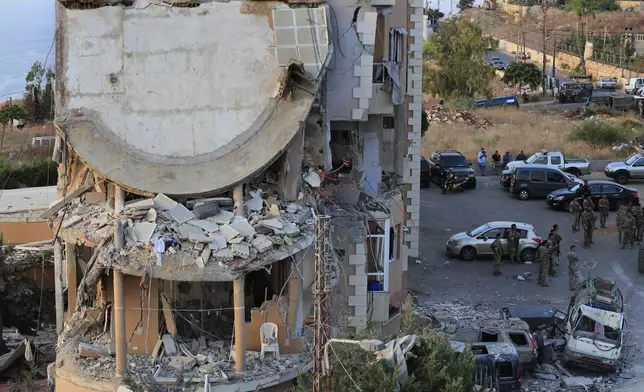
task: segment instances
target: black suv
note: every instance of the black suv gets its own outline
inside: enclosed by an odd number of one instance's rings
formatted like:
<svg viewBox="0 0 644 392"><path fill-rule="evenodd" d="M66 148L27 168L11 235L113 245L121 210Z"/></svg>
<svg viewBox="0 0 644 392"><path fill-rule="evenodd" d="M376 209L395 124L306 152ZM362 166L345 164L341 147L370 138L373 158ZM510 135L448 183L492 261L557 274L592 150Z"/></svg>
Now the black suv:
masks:
<svg viewBox="0 0 644 392"><path fill-rule="evenodd" d="M561 85L559 90L558 99L559 103L563 103L584 102L587 97L592 97L593 89L592 83L576 82L566 82Z"/></svg>
<svg viewBox="0 0 644 392"><path fill-rule="evenodd" d="M476 189L476 180L475 173L471 166L471 163L466 159L464 155L457 151L453 150L440 150L433 153L429 160L431 179L440 185L445 177L445 172L450 169L451 169L459 180L466 179L465 188Z"/></svg>

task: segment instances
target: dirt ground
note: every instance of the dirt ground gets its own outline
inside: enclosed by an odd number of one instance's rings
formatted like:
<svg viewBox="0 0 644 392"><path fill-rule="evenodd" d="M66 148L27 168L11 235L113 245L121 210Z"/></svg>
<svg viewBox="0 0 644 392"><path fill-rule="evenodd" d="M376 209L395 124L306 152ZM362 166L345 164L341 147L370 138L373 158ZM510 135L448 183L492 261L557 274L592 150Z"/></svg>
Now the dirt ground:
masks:
<svg viewBox="0 0 644 392"><path fill-rule="evenodd" d="M50 155L51 148L53 148L53 141L48 144L43 143L43 147L37 148L32 148L32 138L43 136L55 136L55 129L53 124L40 124L38 125L28 126L22 129L7 126L4 132L4 136L0 150L0 156L6 156L10 154L28 157L35 156Z"/></svg>
<svg viewBox="0 0 644 392"><path fill-rule="evenodd" d="M528 155L545 148L550 151L561 151L571 157L599 159L612 159L621 158L620 152L615 152L608 148L599 150L593 149L583 142L573 142L568 139L572 129L582 120L572 120L566 117L563 111L531 111L513 108L482 108L480 109L471 109L470 113L489 121L492 125L487 128L479 127L462 122L443 123L431 124L422 142L422 151L424 156L428 156L431 152L441 149L455 149L461 152L470 159L474 161L478 151L483 147L490 151L498 150L502 152L509 151L515 155L522 149ZM615 117L615 121L624 121L630 117Z"/></svg>

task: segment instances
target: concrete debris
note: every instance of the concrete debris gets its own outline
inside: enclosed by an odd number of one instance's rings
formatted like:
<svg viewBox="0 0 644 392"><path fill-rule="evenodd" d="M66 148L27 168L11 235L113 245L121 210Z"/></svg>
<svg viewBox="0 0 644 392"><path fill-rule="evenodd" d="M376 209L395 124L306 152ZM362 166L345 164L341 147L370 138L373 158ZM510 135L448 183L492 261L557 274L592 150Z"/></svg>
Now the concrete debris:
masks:
<svg viewBox="0 0 644 392"><path fill-rule="evenodd" d="M312 187L314 188L318 188L321 186L322 180L320 176L316 170L312 169L310 169L308 174L305 175L303 179L307 183Z"/></svg>
<svg viewBox="0 0 644 392"><path fill-rule="evenodd" d="M132 231L137 242L142 242L146 244L149 243L157 224L153 223L142 222L134 224Z"/></svg>
<svg viewBox="0 0 644 392"><path fill-rule="evenodd" d="M62 228L68 228L74 225L79 222L83 219L83 216L74 216L70 218L65 220L62 224Z"/></svg>
<svg viewBox="0 0 644 392"><path fill-rule="evenodd" d="M268 210L267 215L273 217L279 217L280 215L279 209L278 205L274 204L270 204Z"/></svg>
<svg viewBox="0 0 644 392"><path fill-rule="evenodd" d="M197 362L195 358L183 357L174 356L170 358L170 360L167 365L172 368L178 371L190 371L195 366Z"/></svg>
<svg viewBox="0 0 644 392"><path fill-rule="evenodd" d="M174 339L171 335L167 334L166 334L162 336L162 339L165 353L168 355L172 356L177 354L177 347Z"/></svg>
<svg viewBox="0 0 644 392"><path fill-rule="evenodd" d="M273 244L267 236L263 235L258 235L251 241L251 245L254 247L261 253L265 252L272 248Z"/></svg>
<svg viewBox="0 0 644 392"><path fill-rule="evenodd" d="M176 204L175 206L168 210L168 212L173 219L178 223L184 223L190 220L195 218L195 214L194 214L184 206L180 204Z"/></svg>
<svg viewBox="0 0 644 392"><path fill-rule="evenodd" d="M480 128L487 128L491 126L491 122L474 114L469 110L450 109L442 105L435 105L428 111L428 118L430 126L434 124L441 124L463 123Z"/></svg>
<svg viewBox="0 0 644 392"><path fill-rule="evenodd" d="M272 229L282 229L283 225L281 221L277 219L269 219L267 220L263 220L259 221L259 225L271 228Z"/></svg>
<svg viewBox="0 0 644 392"><path fill-rule="evenodd" d="M164 210L169 210L177 205L178 203L165 195L161 193L160 192L153 200L154 205L159 209Z"/></svg>
<svg viewBox="0 0 644 392"><path fill-rule="evenodd" d="M245 203L246 210L250 212L254 212L261 211L263 207L264 201L262 197L261 196L261 189L257 189L259 190L250 191L249 194L251 195L251 199L247 200Z"/></svg>
<svg viewBox="0 0 644 392"><path fill-rule="evenodd" d="M231 247L232 252L233 256L238 257L244 259L249 257L250 255L250 250L248 245L246 244L232 244Z"/></svg>
<svg viewBox="0 0 644 392"><path fill-rule="evenodd" d="M221 212L209 219L216 223L221 225L228 224L230 223L234 215L233 213L228 211L222 210Z"/></svg>
<svg viewBox="0 0 644 392"><path fill-rule="evenodd" d="M222 233L216 232L218 233L213 233L208 236L212 239L212 242L208 245L210 246L212 250L216 251L217 250L226 248L227 244L225 235Z"/></svg>
<svg viewBox="0 0 644 392"><path fill-rule="evenodd" d="M107 349L98 345L96 345L80 342L78 348L78 352L81 357L87 357L98 358L105 357L110 355Z"/></svg>
<svg viewBox="0 0 644 392"><path fill-rule="evenodd" d="M229 227L238 232L240 236L246 237L250 237L254 235L255 235L255 231L253 227L250 225L246 219L242 220L240 220L230 224Z"/></svg>
<svg viewBox="0 0 644 392"><path fill-rule="evenodd" d="M206 220L199 219L195 219L188 222L188 224L198 227L209 233L218 231L219 230L219 226L214 222L213 222Z"/></svg>
<svg viewBox="0 0 644 392"><path fill-rule="evenodd" d="M218 201L206 201L208 202L199 203L194 206L193 212L198 219L202 219L214 216L218 214L221 210L217 202Z"/></svg>
<svg viewBox="0 0 644 392"><path fill-rule="evenodd" d="M238 235L240 233L229 225L225 225L220 228L221 232L225 237L227 241L230 241Z"/></svg>
<svg viewBox="0 0 644 392"><path fill-rule="evenodd" d="M126 210L148 210L155 207L155 204L154 199L143 199L141 200L137 200L126 202L124 208Z"/></svg>
<svg viewBox="0 0 644 392"><path fill-rule="evenodd" d="M152 208L151 207L143 218L144 221L149 222L156 222L158 215L156 209Z"/></svg>

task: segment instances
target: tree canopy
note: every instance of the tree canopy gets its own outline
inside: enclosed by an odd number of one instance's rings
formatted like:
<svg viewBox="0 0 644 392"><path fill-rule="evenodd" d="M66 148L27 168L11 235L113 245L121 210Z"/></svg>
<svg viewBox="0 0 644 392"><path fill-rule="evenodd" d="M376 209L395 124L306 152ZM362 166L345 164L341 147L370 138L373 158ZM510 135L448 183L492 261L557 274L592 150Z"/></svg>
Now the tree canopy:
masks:
<svg viewBox="0 0 644 392"><path fill-rule="evenodd" d="M439 20L445 16L445 14L441 12L438 8L433 9L431 8L427 8L425 13L428 17L428 20L433 24L437 24L438 20Z"/></svg>
<svg viewBox="0 0 644 392"><path fill-rule="evenodd" d="M522 86L527 85L534 89L541 85L543 78L542 73L534 63L514 62L506 68L502 81L511 86Z"/></svg>
<svg viewBox="0 0 644 392"><path fill-rule="evenodd" d="M26 113L26 117L33 122L37 122L52 118L53 106L53 82L55 75L51 68L45 69L38 60L32 66L25 78L26 83L25 92L24 106Z"/></svg>
<svg viewBox="0 0 644 392"><path fill-rule="evenodd" d="M484 56L489 43L487 38L484 38L482 30L470 21L465 19L450 19L442 24L423 49L424 59L432 61L436 67L425 66L423 72L423 90L440 96L444 98L465 97L473 97L478 95L491 96L489 85L495 74L494 69L484 62Z"/></svg>

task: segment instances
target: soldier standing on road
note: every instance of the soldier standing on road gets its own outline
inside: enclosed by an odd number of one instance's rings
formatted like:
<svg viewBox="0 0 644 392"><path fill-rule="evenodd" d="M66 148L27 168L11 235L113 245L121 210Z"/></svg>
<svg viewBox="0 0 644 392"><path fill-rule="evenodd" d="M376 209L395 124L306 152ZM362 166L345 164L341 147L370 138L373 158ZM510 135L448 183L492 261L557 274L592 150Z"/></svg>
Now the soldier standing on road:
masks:
<svg viewBox="0 0 644 392"><path fill-rule="evenodd" d="M591 211L594 211L595 207L595 205L590 196L588 196L584 199L583 204L584 210L588 208L590 208ZM593 228L597 230L595 222L593 222ZM596 217L595 215L595 219L596 221Z"/></svg>
<svg viewBox="0 0 644 392"><path fill-rule="evenodd" d="M554 256L556 256L557 260L556 264L557 268L559 265L560 249L560 245L562 240L562 238L558 231L558 225L554 224L551 231L553 234L553 238L554 240L553 245L553 249L555 252Z"/></svg>
<svg viewBox="0 0 644 392"><path fill-rule="evenodd" d="M572 221L573 219L572 228L573 232L579 231L580 219L582 211L582 207L580 204L580 200L579 198L575 198L570 204L569 208L572 215Z"/></svg>
<svg viewBox="0 0 644 392"><path fill-rule="evenodd" d="M592 238L594 227L594 221L597 219L592 209L586 208L581 217L582 224L584 231L584 248L588 248L593 243Z"/></svg>
<svg viewBox="0 0 644 392"><path fill-rule="evenodd" d="M555 277L557 276L556 265L557 267L557 262L554 260L557 255L556 242L556 236L554 230L551 230L548 237L549 260L548 261L548 275Z"/></svg>
<svg viewBox="0 0 644 392"><path fill-rule="evenodd" d="M635 241L639 242L640 240L640 234L642 230L642 211L639 207L635 206L634 206L631 213L634 219L633 241Z"/></svg>
<svg viewBox="0 0 644 392"><path fill-rule="evenodd" d="M602 228L606 228L606 222L608 217L610 205L609 200L608 200L606 195L603 195L601 199L599 200L598 205L600 216L600 227Z"/></svg>
<svg viewBox="0 0 644 392"><path fill-rule="evenodd" d="M494 260L493 275L496 276L502 275L500 270L503 252L503 248L501 242L501 234L497 233L495 239L491 245L491 249L493 250Z"/></svg>
<svg viewBox="0 0 644 392"><path fill-rule="evenodd" d="M576 289L578 282L578 265L579 259L575 251L575 246L571 244L570 250L567 256L568 260L569 285L569 289L573 291Z"/></svg>
<svg viewBox="0 0 644 392"><path fill-rule="evenodd" d="M616 222L618 230L618 240L620 245L622 244L623 238L623 226L624 218L627 213L627 211L626 207L622 205L618 209L617 213L616 214Z"/></svg>
<svg viewBox="0 0 644 392"><path fill-rule="evenodd" d="M535 258L539 265L539 271L538 284L543 287L548 287L547 279L546 279L548 264L550 258L549 249L548 251L549 245L547 240L541 242L537 248Z"/></svg>
<svg viewBox="0 0 644 392"><path fill-rule="evenodd" d="M643 208L639 210L639 225L637 241L642 242L644 238L644 208Z"/></svg>
<svg viewBox="0 0 644 392"><path fill-rule="evenodd" d="M519 262L518 257L518 253L520 237L520 234L516 227L516 224L512 224L509 232L508 233L508 247L510 259L510 263L514 264Z"/></svg>
<svg viewBox="0 0 644 392"><path fill-rule="evenodd" d="M622 224L622 228L623 232L622 236L623 240L621 248L624 249L628 243L631 249L634 243L634 239L635 223L633 215L629 212L625 212Z"/></svg>

